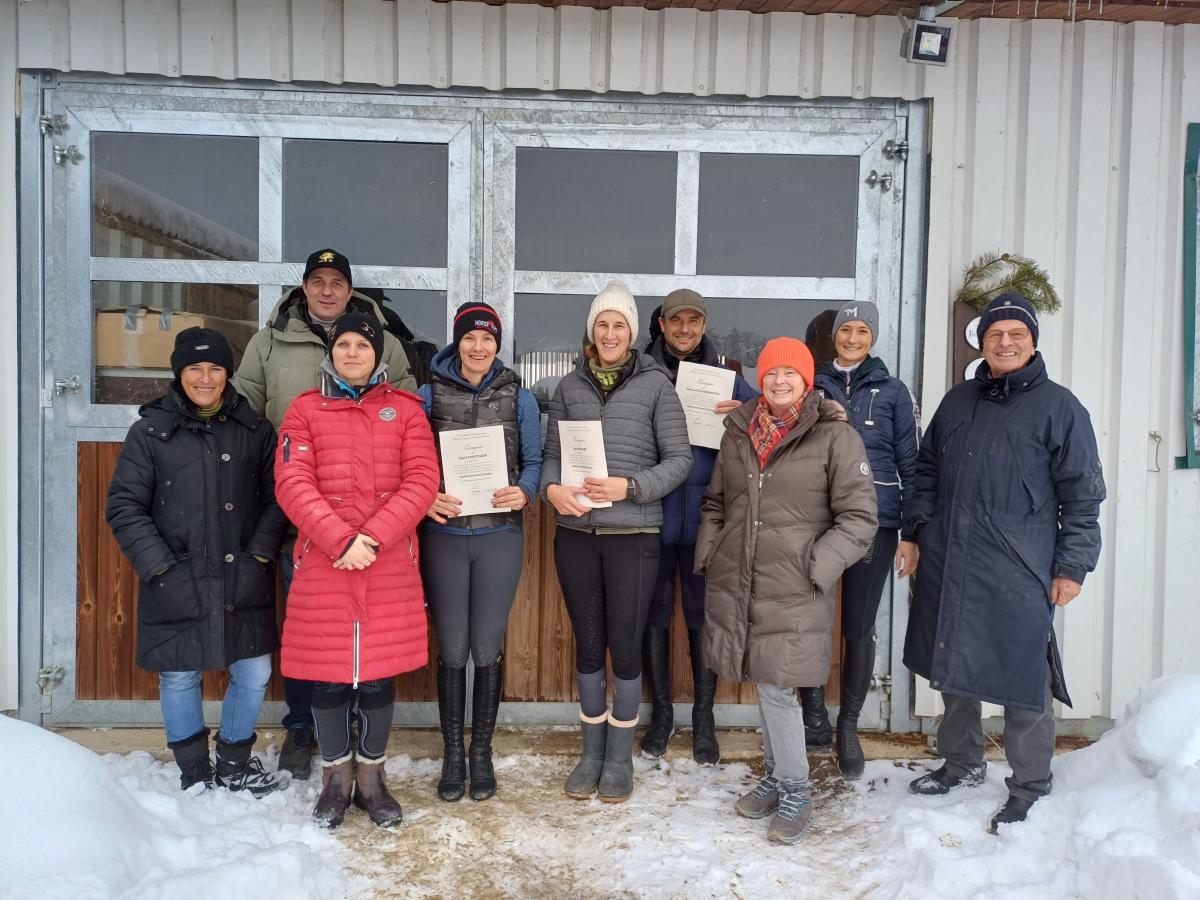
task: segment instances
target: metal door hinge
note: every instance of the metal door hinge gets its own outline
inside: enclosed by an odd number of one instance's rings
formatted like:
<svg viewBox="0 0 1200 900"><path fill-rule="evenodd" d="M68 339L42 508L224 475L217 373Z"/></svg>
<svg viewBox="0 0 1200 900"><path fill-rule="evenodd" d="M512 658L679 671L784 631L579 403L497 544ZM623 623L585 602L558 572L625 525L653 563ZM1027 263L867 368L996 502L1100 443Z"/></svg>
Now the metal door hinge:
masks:
<svg viewBox="0 0 1200 900"><path fill-rule="evenodd" d="M79 393L81 390L81 379L77 374L65 379L56 379L54 382L54 395L60 396L66 393Z"/></svg>
<svg viewBox="0 0 1200 900"><path fill-rule="evenodd" d="M63 666L58 665L44 667L39 669L37 675L37 682L41 691L45 692L51 688L63 682L65 675Z"/></svg>
<svg viewBox="0 0 1200 900"><path fill-rule="evenodd" d="M42 134L62 134L68 127L64 116L60 114L54 115L42 115L39 119L39 126Z"/></svg>
<svg viewBox="0 0 1200 900"><path fill-rule="evenodd" d="M1197 408L1194 412L1192 417L1194 422L1200 426L1200 408Z"/></svg>
<svg viewBox="0 0 1200 900"><path fill-rule="evenodd" d="M871 682L871 689L878 690L886 697L890 697L892 689L892 677L889 673L882 675L873 675Z"/></svg>
<svg viewBox="0 0 1200 900"><path fill-rule="evenodd" d="M883 152L884 156L889 160L897 158L903 160L907 160L909 151L909 145L907 141L899 141L889 140L884 143Z"/></svg>
<svg viewBox="0 0 1200 900"><path fill-rule="evenodd" d="M68 161L74 164L78 164L84 157L75 145L71 145L64 147L57 144L53 146L53 155L55 163L59 165L63 165Z"/></svg>
<svg viewBox="0 0 1200 900"><path fill-rule="evenodd" d="M881 192L886 192L890 190L893 182L893 177L892 173L880 173L875 170L871 170L864 182L870 187L874 187L878 185Z"/></svg>

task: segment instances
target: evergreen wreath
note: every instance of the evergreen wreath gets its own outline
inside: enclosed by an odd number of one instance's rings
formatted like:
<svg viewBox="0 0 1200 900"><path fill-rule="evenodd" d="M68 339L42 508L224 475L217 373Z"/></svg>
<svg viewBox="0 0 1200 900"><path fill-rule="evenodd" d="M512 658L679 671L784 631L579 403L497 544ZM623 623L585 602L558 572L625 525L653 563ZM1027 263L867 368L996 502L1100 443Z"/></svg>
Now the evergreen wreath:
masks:
<svg viewBox="0 0 1200 900"><path fill-rule="evenodd" d="M1062 303L1045 270L1033 260L1020 255L1004 253L984 253L964 270L964 282L956 298L980 310L984 309L991 300L1006 292L1014 292L1028 299L1039 313L1052 314L1060 310Z"/></svg>

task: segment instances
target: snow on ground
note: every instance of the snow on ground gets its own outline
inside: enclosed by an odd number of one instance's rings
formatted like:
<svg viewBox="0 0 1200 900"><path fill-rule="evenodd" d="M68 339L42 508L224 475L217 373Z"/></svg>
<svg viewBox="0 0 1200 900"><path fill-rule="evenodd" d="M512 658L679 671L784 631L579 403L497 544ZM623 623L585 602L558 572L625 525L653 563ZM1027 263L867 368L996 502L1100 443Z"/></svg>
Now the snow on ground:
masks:
<svg viewBox="0 0 1200 900"><path fill-rule="evenodd" d="M850 787L839 779L828 757L817 758L816 819L801 845L780 848L765 841L766 823L739 819L731 803L757 779L744 763L703 770L686 758L656 766L640 758L634 795L625 805L572 801L560 793L572 760L547 754L498 758L499 795L487 803L440 803L433 795L440 762L399 756L388 761L389 783L406 810L405 825L390 831L377 829L356 809L332 836L307 824L320 776L261 802L217 792L188 797L178 792L174 767L142 754L96 756L54 735L0 717L0 794L9 813L0 827L0 897L188 897L211 893L263 897L716 897L757 898L837 896L897 898L1200 898L1200 676L1173 676L1150 684L1109 734L1094 745L1055 759L1055 793L1036 804L1028 822L988 836L985 825L1004 799L1006 766L991 764L985 786L939 798L918 798L906 792L907 783L934 761L871 761L863 780Z"/></svg>

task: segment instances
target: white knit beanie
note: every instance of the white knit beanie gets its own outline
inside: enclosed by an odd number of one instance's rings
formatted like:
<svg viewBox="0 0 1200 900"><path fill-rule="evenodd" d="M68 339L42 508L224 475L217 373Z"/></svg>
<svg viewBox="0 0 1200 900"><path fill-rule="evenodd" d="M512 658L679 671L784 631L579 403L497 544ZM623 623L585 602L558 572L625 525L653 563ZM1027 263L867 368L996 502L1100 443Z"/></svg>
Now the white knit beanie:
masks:
<svg viewBox="0 0 1200 900"><path fill-rule="evenodd" d="M631 333L631 345L636 341L638 333L638 315L635 299L625 284L617 280L611 280L594 299L589 310L586 327L586 335L589 342L593 342L593 327L599 314L606 311L617 311L627 320Z"/></svg>

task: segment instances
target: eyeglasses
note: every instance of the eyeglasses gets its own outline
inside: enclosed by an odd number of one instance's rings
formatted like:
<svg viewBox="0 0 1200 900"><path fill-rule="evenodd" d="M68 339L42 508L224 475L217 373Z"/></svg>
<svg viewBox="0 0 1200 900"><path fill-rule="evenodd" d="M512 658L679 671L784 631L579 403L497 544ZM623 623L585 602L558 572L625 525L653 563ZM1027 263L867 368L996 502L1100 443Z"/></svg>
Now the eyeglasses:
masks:
<svg viewBox="0 0 1200 900"><path fill-rule="evenodd" d="M1005 335L1014 343L1023 342L1031 337L1031 331L1026 328L1018 328L1005 331L989 331L983 338L983 342L990 345L999 344Z"/></svg>

